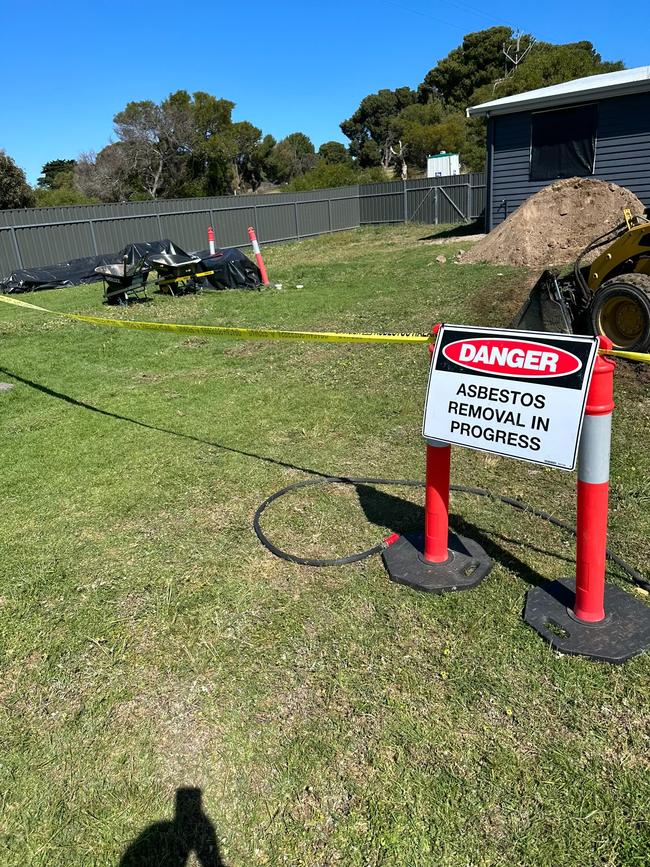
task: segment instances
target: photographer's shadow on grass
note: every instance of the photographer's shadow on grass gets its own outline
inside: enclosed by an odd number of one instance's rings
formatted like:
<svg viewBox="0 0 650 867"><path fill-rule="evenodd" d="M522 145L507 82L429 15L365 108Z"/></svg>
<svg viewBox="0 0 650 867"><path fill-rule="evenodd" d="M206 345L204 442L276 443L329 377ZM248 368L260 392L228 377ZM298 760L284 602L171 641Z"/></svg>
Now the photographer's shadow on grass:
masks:
<svg viewBox="0 0 650 867"><path fill-rule="evenodd" d="M184 867L189 864L190 854L194 854L196 859L190 863L198 863L202 867L226 867L220 855L218 841L213 824L203 810L201 788L179 788L176 792L174 817L170 820L157 822L146 828L128 847L120 861L119 867Z"/></svg>

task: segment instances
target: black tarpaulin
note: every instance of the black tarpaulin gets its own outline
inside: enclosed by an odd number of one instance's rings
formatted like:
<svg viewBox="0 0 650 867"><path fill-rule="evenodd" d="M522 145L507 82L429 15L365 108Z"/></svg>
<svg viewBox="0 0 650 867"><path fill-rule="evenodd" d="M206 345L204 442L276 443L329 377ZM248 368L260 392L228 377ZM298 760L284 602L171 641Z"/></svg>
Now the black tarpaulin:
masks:
<svg viewBox="0 0 650 867"><path fill-rule="evenodd" d="M196 255L202 259L201 271L214 271L214 274L205 277L213 287L218 289L235 288L255 288L261 285L261 277L259 269L246 255L237 248L223 250L218 250L212 255L209 250L200 251Z"/></svg>
<svg viewBox="0 0 650 867"><path fill-rule="evenodd" d="M532 115L530 180L554 180L576 176L583 177L593 174L597 120L597 107L593 105L586 105L575 108L537 113Z"/></svg>
<svg viewBox="0 0 650 867"><path fill-rule="evenodd" d="M54 265L16 270L8 277L0 282L0 292L17 293L98 282L102 278L94 271L99 266L123 262L126 256L127 266L135 266L144 258L163 253L188 256L179 246L169 239L156 241L129 243L119 252L72 260ZM213 287L218 289L235 288L255 288L261 284L261 276L258 268L245 254L236 249L219 250L212 256L208 249L195 254L203 260L200 270L213 270L214 274L206 278Z"/></svg>
<svg viewBox="0 0 650 867"><path fill-rule="evenodd" d="M128 265L135 265L144 257L162 252L177 253L180 249L169 239L154 241L130 243L117 253L110 253L76 259L53 265L15 270L11 275L0 282L0 293L16 293L99 282L101 278L94 270L99 266L123 262L126 256Z"/></svg>

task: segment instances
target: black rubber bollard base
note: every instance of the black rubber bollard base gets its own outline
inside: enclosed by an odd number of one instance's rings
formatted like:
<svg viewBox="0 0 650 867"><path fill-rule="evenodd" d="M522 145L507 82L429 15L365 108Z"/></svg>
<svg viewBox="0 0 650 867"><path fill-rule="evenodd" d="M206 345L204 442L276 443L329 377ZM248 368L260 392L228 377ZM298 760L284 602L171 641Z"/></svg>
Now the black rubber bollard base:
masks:
<svg viewBox="0 0 650 867"><path fill-rule="evenodd" d="M547 581L528 592L523 619L556 649L565 654L578 655L610 663L621 663L650 649L650 607L623 590L610 584L605 586L604 606L606 614L605 620L595 624L587 624L576 619L572 611L575 595L575 581L569 578L553 581Z"/></svg>
<svg viewBox="0 0 650 867"><path fill-rule="evenodd" d="M423 558L423 535L407 537L401 535L398 540L383 551L382 558L391 580L422 591L438 593L469 589L477 585L492 569L492 561L480 545L472 540L450 532L448 539L448 560L443 563L428 563Z"/></svg>

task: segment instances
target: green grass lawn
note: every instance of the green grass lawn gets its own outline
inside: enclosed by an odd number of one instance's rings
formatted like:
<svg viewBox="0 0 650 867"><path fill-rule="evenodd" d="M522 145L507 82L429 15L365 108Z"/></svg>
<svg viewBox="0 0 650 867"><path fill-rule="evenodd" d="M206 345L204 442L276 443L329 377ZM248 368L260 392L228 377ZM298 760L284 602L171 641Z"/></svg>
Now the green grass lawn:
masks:
<svg viewBox="0 0 650 867"><path fill-rule="evenodd" d="M420 430L428 363L426 346L375 346L227 341L97 328L0 304L0 380L15 387L0 394L3 453L0 610L0 864L7 865L117 865L130 844L151 824L171 819L178 788L198 786L217 838L221 862L228 865L386 865L643 865L649 863L649 657L616 668L557 654L521 621L526 590L541 580L573 573L573 539L531 516L458 494L452 498L453 523L483 543L497 562L490 576L473 591L434 597L389 583L379 557L341 568L311 569L276 559L259 544L250 525L257 504L274 490L314 474L421 478L424 459ZM269 273L284 289L156 299L124 311L102 306L99 285L50 291L26 298L55 310L162 321L320 330L427 332L435 321L504 326L522 298L528 274L522 270L453 264L461 238L438 246L422 241L432 229L412 226L355 231L265 250ZM263 524L276 543L304 556L339 556L422 524L421 491L398 487L372 491L330 487L299 491L273 504ZM650 454L646 445L650 408L647 371L620 365L616 380L610 525L610 546L647 575L650 558ZM573 521L575 475L455 449L452 480L516 496ZM172 865L171 849L148 860L124 859L124 864ZM171 846L169 824L152 835L151 845ZM613 569L609 578L647 601Z"/></svg>

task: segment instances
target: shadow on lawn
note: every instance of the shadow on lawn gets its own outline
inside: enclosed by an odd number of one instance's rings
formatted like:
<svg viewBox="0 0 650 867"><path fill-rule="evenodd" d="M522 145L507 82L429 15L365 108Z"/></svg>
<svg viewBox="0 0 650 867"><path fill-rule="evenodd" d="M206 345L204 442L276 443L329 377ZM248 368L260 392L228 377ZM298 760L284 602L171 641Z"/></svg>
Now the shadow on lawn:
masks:
<svg viewBox="0 0 650 867"><path fill-rule="evenodd" d="M424 511L423 507L367 485L356 485L360 504L368 520L378 526L390 528L392 532L403 534L421 533L424 523ZM480 544L491 559L507 568L528 584L535 586L547 579L523 561L499 545L478 526L456 515L450 514L449 519L450 527L454 532L468 537ZM557 556L552 552L535 550L550 556ZM507 541L516 541L502 536Z"/></svg>
<svg viewBox="0 0 650 867"><path fill-rule="evenodd" d="M461 224L420 238L417 240L424 241L440 239L447 239L462 238L469 235L484 234L483 220L480 220L469 223Z"/></svg>
<svg viewBox="0 0 650 867"><path fill-rule="evenodd" d="M331 478L330 474L274 458L243 450L156 425L96 407L21 376L0 366L0 373L43 393L72 405L106 417L126 422L146 429L163 433L278 466L326 479ZM421 531L424 520L423 507L367 485L357 484L356 488L362 509L370 522L382 527L388 527L401 534ZM450 525L454 531L475 539L492 559L504 565L528 583L535 585L545 579L514 555L497 544L478 527L457 516L450 515ZM554 552L547 551L522 543L535 552L558 557ZM504 541L518 542L503 536ZM571 558L560 558L572 562Z"/></svg>
<svg viewBox="0 0 650 867"><path fill-rule="evenodd" d="M172 820L156 822L145 829L128 847L121 859L119 867L185 867L192 851L201 867L226 867L220 855L218 842L213 824L203 811L201 788L179 788L176 793L174 816Z"/></svg>
<svg viewBox="0 0 650 867"><path fill-rule="evenodd" d="M218 442L203 439L190 434L159 426L106 410L76 399L66 394L54 390L46 386L28 379L0 366L0 373L9 377L40 392L63 401L69 404L106 417L122 421L150 430L163 433L197 443L220 449L228 452L290 469L325 478L329 478L328 474L309 468L228 446Z"/></svg>

